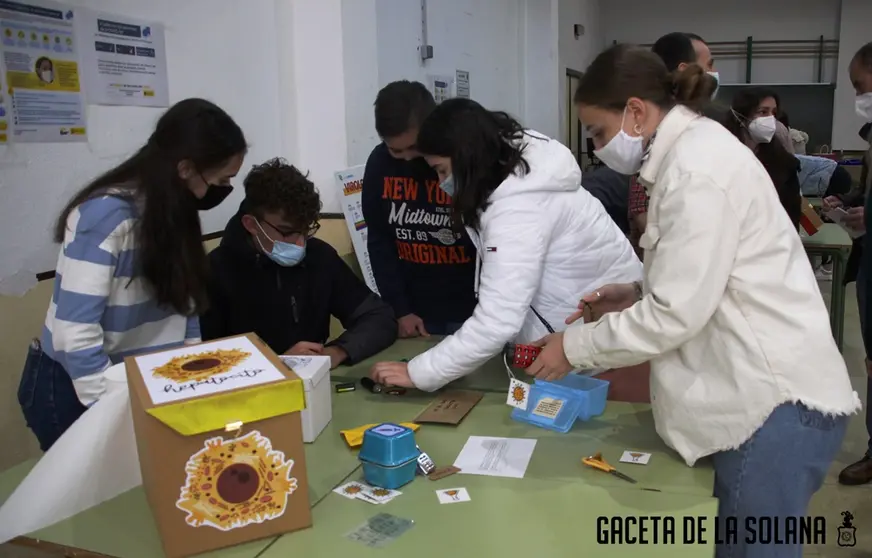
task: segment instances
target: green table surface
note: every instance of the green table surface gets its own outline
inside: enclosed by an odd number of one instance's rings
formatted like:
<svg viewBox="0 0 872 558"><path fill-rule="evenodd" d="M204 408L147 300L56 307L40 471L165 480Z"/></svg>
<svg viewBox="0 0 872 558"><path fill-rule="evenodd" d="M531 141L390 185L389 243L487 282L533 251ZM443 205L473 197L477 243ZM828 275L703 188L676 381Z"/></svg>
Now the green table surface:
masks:
<svg viewBox="0 0 872 558"><path fill-rule="evenodd" d="M360 556L453 556L458 557L517 556L713 557L713 519L718 511L716 499L686 494L655 493L627 487L605 487L579 482L569 483L530 478L518 479L456 475L437 481L418 479L401 489L402 495L385 504L377 505L332 494L314 509L314 528L281 537L262 554L262 558ZM598 516L656 516L675 517L675 545L600 546L597 539ZM377 513L386 513L416 522L412 528L381 549L373 548L346 539L343 535L355 529ZM703 516L707 518L707 544L682 545L683 516ZM435 490L466 487L471 499L468 503L439 504Z"/></svg>
<svg viewBox="0 0 872 558"><path fill-rule="evenodd" d="M495 499L522 510L528 506L522 498L530 497L530 506L547 506L544 495L570 488L583 503L600 494L618 494L602 504L629 516L634 509L619 510L623 502L649 506L665 516L670 506L716 508L712 495L713 471L705 461L691 469L657 437L649 405L609 402L604 415L576 425L569 433L559 434L512 420L505 402L506 378L502 363L492 363L456 386L490 391L458 426L423 424L416 437L420 446L440 465L451 465L470 435L539 439L524 479L481 478L457 475L439 483L463 480L463 486L485 489ZM348 448L338 432L371 423L410 421L433 400L436 395L412 391L403 396L376 395L359 388L353 392L332 395L333 419L314 444L305 445L311 502L314 507L316 525L333 521L324 517L336 504L351 504L341 507L343 515L362 504L363 512L377 513L364 502L351 502L331 492L333 488L360 475L357 451ZM142 489L136 488L96 507L29 536L58 544L126 558L150 558L162 556L158 535ZM375 360L396 360L415 356L436 340L403 340L374 359L334 371L334 379L363 376ZM597 452L639 482L635 485L581 465L580 458ZM0 474L0 502L5 500L36 462L30 461ZM269 538L207 555L221 557L257 556L277 539ZM324 552L348 541L324 531L326 525L281 538L310 541L324 532ZM653 453L649 466L618 464L621 453L629 449ZM559 505L553 519L560 526L576 513L568 505ZM426 487L434 503L436 497L425 480L419 478L409 490L422 490L419 485ZM401 498L377 510L383 511L395 506L414 505L414 497L404 502ZM548 521L536 520L534 529L548 530ZM482 505L486 497L466 509ZM555 545L565 537L552 538ZM427 533L425 541L438 535ZM486 513L479 521L489 522ZM349 521L363 521L346 515Z"/></svg>
<svg viewBox="0 0 872 558"><path fill-rule="evenodd" d="M824 223L815 235L803 237L802 241L806 249L822 248L847 252L851 249L853 242L849 234L840 226L834 223Z"/></svg>

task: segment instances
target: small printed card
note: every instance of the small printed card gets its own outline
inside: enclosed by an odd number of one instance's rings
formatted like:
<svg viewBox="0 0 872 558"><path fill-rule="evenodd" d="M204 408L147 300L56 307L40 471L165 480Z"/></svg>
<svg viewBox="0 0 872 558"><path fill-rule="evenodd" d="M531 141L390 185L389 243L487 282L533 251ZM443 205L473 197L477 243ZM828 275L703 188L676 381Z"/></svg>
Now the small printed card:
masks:
<svg viewBox="0 0 872 558"><path fill-rule="evenodd" d="M451 488L453 489L437 490L436 493L440 503L441 504L449 504L461 502L467 502L471 500L467 489L463 488Z"/></svg>
<svg viewBox="0 0 872 558"><path fill-rule="evenodd" d="M520 381L512 377L508 391L507 402L508 405L525 411L527 410L529 394L531 388L529 384Z"/></svg>
<svg viewBox="0 0 872 558"><path fill-rule="evenodd" d="M358 498L372 503L381 504L387 503L396 497L402 494L400 491L393 490L382 488L366 486L363 491L357 495Z"/></svg>
<svg viewBox="0 0 872 558"><path fill-rule="evenodd" d="M651 457L651 453L646 453L633 451L627 450L629 451L624 451L622 457L620 458L620 462L643 465L647 465Z"/></svg>
<svg viewBox="0 0 872 558"><path fill-rule="evenodd" d="M338 494L349 499L357 499L359 495L363 493L367 490L372 490L372 487L360 482L349 482L332 490Z"/></svg>
<svg viewBox="0 0 872 558"><path fill-rule="evenodd" d="M532 412L532 414L553 420L556 418L564 405L564 400L550 397L542 397L536 405L536 406Z"/></svg>

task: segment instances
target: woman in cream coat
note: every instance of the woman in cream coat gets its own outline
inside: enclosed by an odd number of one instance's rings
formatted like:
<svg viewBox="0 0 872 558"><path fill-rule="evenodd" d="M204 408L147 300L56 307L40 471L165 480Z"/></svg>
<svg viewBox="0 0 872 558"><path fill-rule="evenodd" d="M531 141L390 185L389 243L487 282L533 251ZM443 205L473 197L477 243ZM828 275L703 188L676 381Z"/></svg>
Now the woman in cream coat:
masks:
<svg viewBox="0 0 872 558"><path fill-rule="evenodd" d="M572 153L561 143L524 128L507 114L488 111L472 100L454 99L442 103L426 120L419 131L417 148L439 175L441 186L451 197L455 223L464 223L477 250L478 268L476 287L478 302L473 314L454 335L407 363L385 362L374 365L372 379L384 384L433 391L458 378L471 373L502 350L507 342L529 343L543 337L551 328L561 331L579 296L606 282L640 280L642 267L630 244L599 202L581 187L581 172Z"/></svg>
<svg viewBox="0 0 872 558"><path fill-rule="evenodd" d="M716 85L698 66L689 67L672 80L660 58L642 49L620 45L603 52L583 75L576 96L580 116L600 150L596 155L606 164L637 173L650 194L647 230L643 236L645 278L642 285L607 285L594 290L585 302L613 311L595 323L577 324L540 342L545 348L528 371L537 377L556 378L576 367L620 367L650 360L652 405L658 434L692 466L698 459L711 455L716 474L715 494L719 499L719 517L737 517L739 532L735 544L718 547L717 557L801 557L801 541L790 539L783 545L753 545L746 542L746 518L771 517L783 534L789 516L805 516L812 494L819 489L845 434L848 416L861 408L832 335L827 312L799 236L783 210L768 174L751 151L722 126L698 114Z"/></svg>

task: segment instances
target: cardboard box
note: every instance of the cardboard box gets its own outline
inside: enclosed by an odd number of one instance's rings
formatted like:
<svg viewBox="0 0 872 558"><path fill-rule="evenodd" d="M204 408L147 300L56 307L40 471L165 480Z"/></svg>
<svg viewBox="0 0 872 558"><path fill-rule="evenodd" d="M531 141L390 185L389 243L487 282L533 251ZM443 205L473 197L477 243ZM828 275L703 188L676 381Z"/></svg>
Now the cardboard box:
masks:
<svg viewBox="0 0 872 558"><path fill-rule="evenodd" d="M302 417L303 441L307 443L313 443L332 419L332 399L330 385L330 373L331 359L327 356L280 356L281 360L303 381L305 393L306 407L301 413Z"/></svg>
<svg viewBox="0 0 872 558"><path fill-rule="evenodd" d="M800 224L804 231L810 236L814 235L823 226L823 222L815 207L804 197L801 200L802 208L802 212L800 220Z"/></svg>
<svg viewBox="0 0 872 558"><path fill-rule="evenodd" d="M305 405L303 383L257 336L251 334L125 359L132 413L144 487L167 558L180 558L309 527L311 518L300 414Z"/></svg>

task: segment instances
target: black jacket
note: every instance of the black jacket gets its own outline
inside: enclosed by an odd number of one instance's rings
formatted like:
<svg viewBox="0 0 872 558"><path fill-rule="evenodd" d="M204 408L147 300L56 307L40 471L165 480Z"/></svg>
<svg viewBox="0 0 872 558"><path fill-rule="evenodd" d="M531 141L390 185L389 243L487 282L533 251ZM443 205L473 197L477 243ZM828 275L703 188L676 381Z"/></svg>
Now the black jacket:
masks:
<svg viewBox="0 0 872 558"><path fill-rule="evenodd" d="M308 240L305 260L295 267L280 267L254 247L250 236L241 223L242 209L228 223L220 245L210 255L212 278L210 284L210 309L201 318L202 339L208 340L255 331L278 355L284 353L300 340L325 344L330 336L331 315L339 319L346 331L330 345L340 346L348 355L347 363L352 364L368 357L390 346L397 337L398 327L392 309L368 288L351 270L329 244L315 238Z"/></svg>

